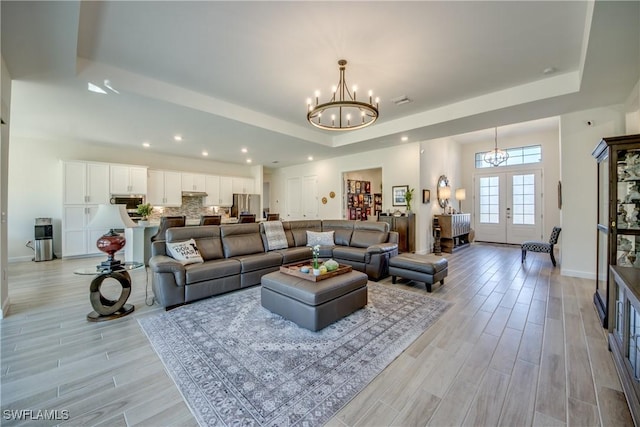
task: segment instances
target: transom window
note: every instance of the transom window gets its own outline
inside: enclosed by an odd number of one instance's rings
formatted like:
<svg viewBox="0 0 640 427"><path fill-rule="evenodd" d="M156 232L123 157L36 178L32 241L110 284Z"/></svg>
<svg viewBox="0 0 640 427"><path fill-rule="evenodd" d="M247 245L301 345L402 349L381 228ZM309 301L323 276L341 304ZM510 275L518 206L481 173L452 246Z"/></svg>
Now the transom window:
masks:
<svg viewBox="0 0 640 427"><path fill-rule="evenodd" d="M497 167L506 166L510 166L526 164L540 163L542 160L541 145L534 145L532 146L520 147L505 149L509 156L506 162ZM491 164L484 162L483 157L486 152L475 153L475 168L486 168L493 167Z"/></svg>

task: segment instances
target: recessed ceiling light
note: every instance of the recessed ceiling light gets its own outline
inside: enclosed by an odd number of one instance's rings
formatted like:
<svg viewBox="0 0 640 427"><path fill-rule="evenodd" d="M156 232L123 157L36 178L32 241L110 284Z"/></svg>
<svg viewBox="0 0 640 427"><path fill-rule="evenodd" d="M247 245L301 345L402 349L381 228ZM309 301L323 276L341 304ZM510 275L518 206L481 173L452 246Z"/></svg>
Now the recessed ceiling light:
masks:
<svg viewBox="0 0 640 427"><path fill-rule="evenodd" d="M90 82L88 82L88 90L95 93L103 94L107 94L107 92L105 90L98 86Z"/></svg>
<svg viewBox="0 0 640 427"><path fill-rule="evenodd" d="M311 161L313 160L313 156L308 156L308 160Z"/></svg>
<svg viewBox="0 0 640 427"><path fill-rule="evenodd" d="M408 141L408 136L402 136L401 139L401 141L405 142Z"/></svg>
<svg viewBox="0 0 640 427"><path fill-rule="evenodd" d="M555 67L548 67L543 70L543 74L546 75L552 74L556 72L557 71Z"/></svg>
<svg viewBox="0 0 640 427"><path fill-rule="evenodd" d="M174 138L174 140L180 142L178 141L182 141L182 136L180 135L175 135Z"/></svg>
<svg viewBox="0 0 640 427"><path fill-rule="evenodd" d="M143 142L143 147L148 148L150 147L150 143L148 142Z"/></svg>
<svg viewBox="0 0 640 427"><path fill-rule="evenodd" d="M253 161L250 159L251 158L247 159L246 160L247 163L251 163Z"/></svg>
<svg viewBox="0 0 640 427"><path fill-rule="evenodd" d="M209 153L206 151L202 151L202 155L204 156L208 156Z"/></svg>
<svg viewBox="0 0 640 427"><path fill-rule="evenodd" d="M247 148L242 148L241 151L243 153L247 153L248 152Z"/></svg>

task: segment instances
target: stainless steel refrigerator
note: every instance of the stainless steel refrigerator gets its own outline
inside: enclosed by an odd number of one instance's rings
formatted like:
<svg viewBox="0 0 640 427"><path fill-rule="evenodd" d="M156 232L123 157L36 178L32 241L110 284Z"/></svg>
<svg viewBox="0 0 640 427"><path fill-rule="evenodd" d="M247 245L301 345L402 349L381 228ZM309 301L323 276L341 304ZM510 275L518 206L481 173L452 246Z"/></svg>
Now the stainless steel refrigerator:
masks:
<svg viewBox="0 0 640 427"><path fill-rule="evenodd" d="M256 221L258 221L262 218L262 214L260 211L260 195L256 194L233 194L233 204L231 208L231 217L239 217L240 214L256 214Z"/></svg>

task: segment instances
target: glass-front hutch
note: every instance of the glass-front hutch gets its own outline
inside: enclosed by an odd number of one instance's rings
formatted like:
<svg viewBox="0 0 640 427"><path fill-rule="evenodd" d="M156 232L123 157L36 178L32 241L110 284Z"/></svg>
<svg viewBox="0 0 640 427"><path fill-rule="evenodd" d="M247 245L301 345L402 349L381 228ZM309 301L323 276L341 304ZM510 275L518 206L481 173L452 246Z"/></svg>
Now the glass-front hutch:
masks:
<svg viewBox="0 0 640 427"><path fill-rule="evenodd" d="M602 139L591 154L597 159L598 192L597 199L597 231L596 290L594 296L594 301L602 323L609 332L609 344L635 424L640 426L640 134Z"/></svg>

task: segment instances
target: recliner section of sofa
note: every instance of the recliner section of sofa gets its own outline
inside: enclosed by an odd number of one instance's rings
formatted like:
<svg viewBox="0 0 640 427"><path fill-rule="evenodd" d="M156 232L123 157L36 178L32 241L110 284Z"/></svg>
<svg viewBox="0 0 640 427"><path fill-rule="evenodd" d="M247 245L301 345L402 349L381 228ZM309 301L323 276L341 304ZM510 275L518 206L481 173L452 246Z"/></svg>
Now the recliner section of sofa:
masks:
<svg viewBox="0 0 640 427"><path fill-rule="evenodd" d="M388 262L390 257L397 255L398 233L388 231L388 224L345 220L304 220L300 221L284 221L283 226L289 248L270 251L264 251L268 247L263 225L258 223L183 227L166 230L166 241L156 241L151 244L152 256L149 262L152 273L152 285L156 298L163 307L169 308L200 299L259 284L263 275L278 270L281 265L305 261L311 258L311 248L307 246L307 231L334 231L335 245L322 247L320 253L321 258L332 258L341 263L350 265L355 269L366 273L372 281L388 276ZM204 263L184 265L167 255L165 243L186 241L193 238L203 258Z"/></svg>

